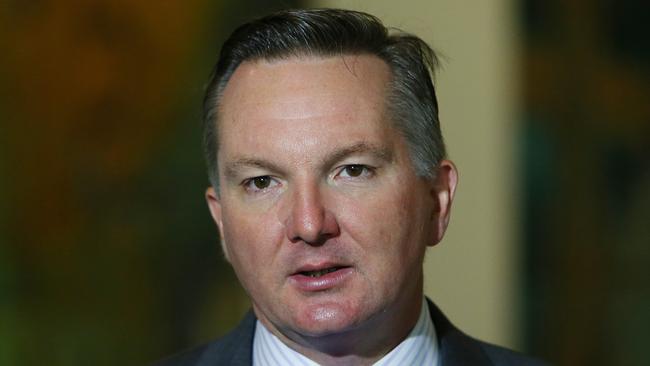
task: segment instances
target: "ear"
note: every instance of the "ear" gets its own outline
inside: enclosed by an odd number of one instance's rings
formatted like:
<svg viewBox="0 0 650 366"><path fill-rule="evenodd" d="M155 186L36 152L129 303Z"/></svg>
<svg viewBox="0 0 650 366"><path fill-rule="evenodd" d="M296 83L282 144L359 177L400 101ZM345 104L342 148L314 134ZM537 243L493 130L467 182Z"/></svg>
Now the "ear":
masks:
<svg viewBox="0 0 650 366"><path fill-rule="evenodd" d="M431 194L435 202L434 211L431 216L432 218L432 224L435 230L434 240L429 244L432 246L438 244L442 239L448 226L450 218L451 208L458 180L458 174L455 165L450 160L442 160L437 169L436 175L432 182Z"/></svg>
<svg viewBox="0 0 650 366"><path fill-rule="evenodd" d="M227 261L230 262L229 252L224 238L223 224L222 213L222 208L219 195L216 192L212 187L206 189L205 197L212 217L218 228L220 235L220 241L224 255Z"/></svg>

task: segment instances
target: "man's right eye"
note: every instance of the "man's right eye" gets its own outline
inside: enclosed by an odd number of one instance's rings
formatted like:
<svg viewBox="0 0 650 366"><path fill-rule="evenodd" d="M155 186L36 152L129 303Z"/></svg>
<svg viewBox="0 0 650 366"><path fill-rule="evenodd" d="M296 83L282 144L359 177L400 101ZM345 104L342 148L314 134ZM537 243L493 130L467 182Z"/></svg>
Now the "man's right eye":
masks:
<svg viewBox="0 0 650 366"><path fill-rule="evenodd" d="M263 191L274 186L278 184L274 179L269 176L259 176L248 179L243 182L243 186L244 186L246 190L254 192Z"/></svg>

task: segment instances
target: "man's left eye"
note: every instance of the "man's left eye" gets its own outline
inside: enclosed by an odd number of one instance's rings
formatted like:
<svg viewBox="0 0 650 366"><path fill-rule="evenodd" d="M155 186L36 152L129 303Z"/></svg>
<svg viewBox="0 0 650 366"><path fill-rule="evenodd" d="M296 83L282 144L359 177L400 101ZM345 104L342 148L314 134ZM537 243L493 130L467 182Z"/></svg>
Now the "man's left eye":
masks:
<svg viewBox="0 0 650 366"><path fill-rule="evenodd" d="M346 178L353 178L364 177L369 176L373 174L373 170L369 167L365 165L359 164L350 164L352 165L347 165L342 168L339 173L339 176Z"/></svg>

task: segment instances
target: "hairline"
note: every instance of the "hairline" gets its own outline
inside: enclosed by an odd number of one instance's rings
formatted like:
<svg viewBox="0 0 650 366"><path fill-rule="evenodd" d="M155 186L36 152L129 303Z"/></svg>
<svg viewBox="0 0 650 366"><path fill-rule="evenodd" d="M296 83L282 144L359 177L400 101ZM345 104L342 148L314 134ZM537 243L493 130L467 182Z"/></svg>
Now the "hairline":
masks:
<svg viewBox="0 0 650 366"><path fill-rule="evenodd" d="M221 113L221 103L226 89L232 78L242 65L265 62L269 63L294 60L298 62L307 61L311 59L325 59L341 58L350 72L350 65L344 61L346 57L369 56L382 61L388 69L389 75L389 80L385 89L384 99L387 116L391 127L401 134L405 131L398 126L396 113L393 109L395 103L394 98L398 98L396 94L398 87L396 80L397 69L387 60L379 54L364 50L335 52L315 51L301 48L274 55L265 55L248 57L233 65L233 70L216 84L213 92L206 96L206 102L211 102L209 116L206 122L212 124L212 129L219 137L219 117ZM220 185L219 181L220 177L218 159L220 145L218 139L213 140L214 148L213 155L216 180L210 183L218 194ZM411 142L407 141L409 149L409 158L414 169L419 176L432 178L435 172L423 173L418 169L417 158L411 150ZM209 101L207 97L212 97Z"/></svg>

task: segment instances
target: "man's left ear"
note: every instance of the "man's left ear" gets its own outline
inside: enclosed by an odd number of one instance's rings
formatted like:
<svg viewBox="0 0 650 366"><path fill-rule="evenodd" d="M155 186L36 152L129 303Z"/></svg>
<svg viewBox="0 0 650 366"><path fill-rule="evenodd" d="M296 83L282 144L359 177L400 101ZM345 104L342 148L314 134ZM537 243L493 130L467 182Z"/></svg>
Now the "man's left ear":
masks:
<svg viewBox="0 0 650 366"><path fill-rule="evenodd" d="M442 160L439 164L436 174L432 181L431 194L435 202L435 206L431 216L435 231L433 241L428 244L431 246L438 244L442 239L449 223L451 208L458 180L458 174L454 163L449 160Z"/></svg>

